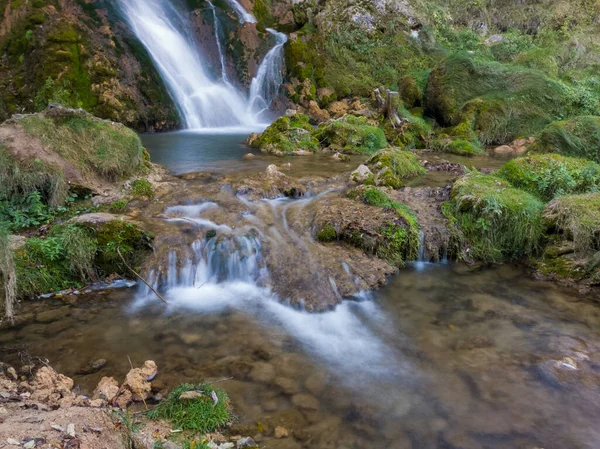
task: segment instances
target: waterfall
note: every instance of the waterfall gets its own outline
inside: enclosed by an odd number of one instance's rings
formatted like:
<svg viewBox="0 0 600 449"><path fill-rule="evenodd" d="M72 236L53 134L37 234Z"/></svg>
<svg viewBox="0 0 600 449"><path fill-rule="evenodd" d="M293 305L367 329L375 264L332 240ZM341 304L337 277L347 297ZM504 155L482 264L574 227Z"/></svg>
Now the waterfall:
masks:
<svg viewBox="0 0 600 449"><path fill-rule="evenodd" d="M237 127L242 126L249 127L257 125L255 118L242 95L231 86L214 80L207 73L200 52L191 38L181 33L189 27L167 0L119 0L126 18L136 35L147 49L156 65L185 122L186 127L192 129L207 128Z"/></svg>
<svg viewBox="0 0 600 449"><path fill-rule="evenodd" d="M256 23L257 21L253 15L246 11L244 7L236 0L227 0L230 5L235 11L239 17L240 23Z"/></svg>
<svg viewBox="0 0 600 449"><path fill-rule="evenodd" d="M284 61L283 54L283 47L287 40L287 35L270 28L265 29L276 38L276 44L265 56L259 67L256 75L251 82L249 98L250 108L258 117L263 112L268 109L273 99L279 92L280 87L283 81L283 65Z"/></svg>
<svg viewBox="0 0 600 449"><path fill-rule="evenodd" d="M217 47L219 55L220 62L221 68L221 77L224 83L229 85L229 81L227 76L225 58L223 53L221 44L220 39L220 25L217 17L215 8L212 2L208 1L209 4L212 11L213 17L215 37Z"/></svg>

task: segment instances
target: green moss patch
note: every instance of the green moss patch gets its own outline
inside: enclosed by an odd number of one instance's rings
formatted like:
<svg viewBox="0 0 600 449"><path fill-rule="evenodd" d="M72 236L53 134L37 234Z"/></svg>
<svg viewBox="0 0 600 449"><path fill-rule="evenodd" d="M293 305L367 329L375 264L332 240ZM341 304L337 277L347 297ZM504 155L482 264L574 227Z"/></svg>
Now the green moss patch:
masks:
<svg viewBox="0 0 600 449"><path fill-rule="evenodd" d="M309 123L309 116L302 114L297 114L290 116L283 116L274 121L251 145L258 148L262 151L278 155L290 154L296 151L317 151L319 146L318 141L311 136L313 128Z"/></svg>
<svg viewBox="0 0 600 449"><path fill-rule="evenodd" d="M212 432L224 427L231 419L231 408L229 399L226 392L209 384L182 384L169 393L166 399L159 404L157 408L148 413L151 419L165 419L173 424L174 428L202 433ZM195 392L192 399L183 399L182 396L189 392ZM217 398L216 404L213 395Z"/></svg>
<svg viewBox="0 0 600 449"><path fill-rule="evenodd" d="M387 142L384 131L379 127L371 125L365 117L358 117L351 115L346 115L338 120L331 120L322 124L313 132L313 136L317 139L322 148L328 148L346 153L362 153L371 154L387 146Z"/></svg>
<svg viewBox="0 0 600 449"><path fill-rule="evenodd" d="M600 165L589 160L562 156L557 154L546 154L529 156L513 159L502 166L497 174L508 181L514 186L536 195L540 198L547 201L557 196L568 194L585 193L600 191Z"/></svg>
<svg viewBox="0 0 600 449"><path fill-rule="evenodd" d="M76 165L84 172L92 172L109 180L116 180L142 172L144 168L144 161L141 141L135 132L122 125L112 122L101 120L87 114L69 110L63 110L64 113L55 116L33 115L22 118L18 123L30 135L39 139L62 157Z"/></svg>
<svg viewBox="0 0 600 449"><path fill-rule="evenodd" d="M452 225L451 232L460 232L467 251L467 257L489 262L501 262L515 259L533 254L538 251L546 227L542 215L544 204L539 199L525 191L514 188L505 180L476 172L472 172L464 176L456 182L452 189L451 200L442 210Z"/></svg>
<svg viewBox="0 0 600 449"><path fill-rule="evenodd" d="M581 116L570 120L553 122L543 129L534 147L536 151L562 154L567 156L580 157L586 158L594 161L600 163L600 117L594 116Z"/></svg>
<svg viewBox="0 0 600 449"><path fill-rule="evenodd" d="M432 142L431 147L433 150L465 156L471 156L484 153L484 150L478 145L470 141L462 140L455 140L448 138L440 138L442 139L437 139Z"/></svg>
<svg viewBox="0 0 600 449"><path fill-rule="evenodd" d="M404 184L404 179L420 175L425 174L425 169L415 155L409 151L406 151L399 148L388 148L377 152L367 161L367 165L374 174L374 183L379 186L383 186L395 188L401 188Z"/></svg>
<svg viewBox="0 0 600 449"><path fill-rule="evenodd" d="M546 207L544 211L544 217L553 228L564 235L568 240L572 240L575 246L576 251L586 253L600 249L600 236L599 232L600 226L600 193L591 193L593 194L573 195L568 195L559 197L550 202Z"/></svg>

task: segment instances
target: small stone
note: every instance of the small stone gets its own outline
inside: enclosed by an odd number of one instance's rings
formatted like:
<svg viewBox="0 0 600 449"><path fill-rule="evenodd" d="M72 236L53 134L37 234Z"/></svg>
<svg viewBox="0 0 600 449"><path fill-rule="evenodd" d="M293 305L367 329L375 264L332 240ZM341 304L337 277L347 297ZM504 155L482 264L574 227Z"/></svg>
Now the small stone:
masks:
<svg viewBox="0 0 600 449"><path fill-rule="evenodd" d="M8 444L13 445L19 446L21 445L20 442L13 438L9 438L6 440Z"/></svg>
<svg viewBox="0 0 600 449"><path fill-rule="evenodd" d="M319 410L319 404L318 400L314 397L310 395L306 394L297 394L292 397L292 403L297 407L301 409L308 410Z"/></svg>
<svg viewBox="0 0 600 449"><path fill-rule="evenodd" d="M167 441L163 443L162 447L165 449L182 449L181 446L177 445L177 444L170 441Z"/></svg>
<svg viewBox="0 0 600 449"><path fill-rule="evenodd" d="M255 158L255 155L252 153L248 153L243 156L243 159L247 159L246 160Z"/></svg>
<svg viewBox="0 0 600 449"><path fill-rule="evenodd" d="M11 377L13 380L17 380L18 378L17 372L16 371L13 367L9 367L6 371L6 372L10 378Z"/></svg>
<svg viewBox="0 0 600 449"><path fill-rule="evenodd" d="M367 165L361 164L357 169L352 172L350 176L352 181L358 183L363 183L368 179L373 176L373 174Z"/></svg>
<svg viewBox="0 0 600 449"><path fill-rule="evenodd" d="M493 35L492 35L487 39L486 39L485 43L489 45L494 44L496 44L504 41L504 37L500 35L496 34Z"/></svg>
<svg viewBox="0 0 600 449"><path fill-rule="evenodd" d="M202 393L195 391L187 391L183 393L179 396L179 400L182 401L189 401L197 399L203 396Z"/></svg>
<svg viewBox="0 0 600 449"><path fill-rule="evenodd" d="M33 449L35 447L35 443L36 443L34 439L32 439L28 441L22 446L26 449Z"/></svg>
<svg viewBox="0 0 600 449"><path fill-rule="evenodd" d="M288 430L285 428L281 426L277 426L274 431L274 437L278 439L283 438L285 438L289 436Z"/></svg>
<svg viewBox="0 0 600 449"><path fill-rule="evenodd" d="M90 362L84 367L77 372L77 374L84 375L92 374L95 373L101 369L107 364L107 360L102 358L98 359Z"/></svg>
<svg viewBox="0 0 600 449"><path fill-rule="evenodd" d="M250 437L244 437L246 438L242 438L237 441L237 447L238 449L249 448L253 448L257 447L257 443Z"/></svg>
<svg viewBox="0 0 600 449"><path fill-rule="evenodd" d="M292 379L281 377L275 378L275 384L281 388L285 394L292 395L298 393L300 389L296 381Z"/></svg>
<svg viewBox="0 0 600 449"><path fill-rule="evenodd" d="M75 437L75 426L73 423L69 423L66 428L66 434L71 437Z"/></svg>
<svg viewBox="0 0 600 449"><path fill-rule="evenodd" d="M275 376L275 371L272 365L262 362L257 362L253 367L249 375L250 379L256 382L267 384L273 380Z"/></svg>

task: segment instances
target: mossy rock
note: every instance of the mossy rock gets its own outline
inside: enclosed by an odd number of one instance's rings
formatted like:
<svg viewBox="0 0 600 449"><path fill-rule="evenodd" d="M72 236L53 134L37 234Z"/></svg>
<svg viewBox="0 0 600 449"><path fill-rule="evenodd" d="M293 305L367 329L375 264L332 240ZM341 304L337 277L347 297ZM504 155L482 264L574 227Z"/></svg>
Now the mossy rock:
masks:
<svg viewBox="0 0 600 449"><path fill-rule="evenodd" d="M316 152L319 147L319 142L311 135L313 128L309 122L309 116L302 114L296 114L291 116L284 116L277 119L259 136L252 141L252 146L258 148L262 151L276 155L281 155L290 154L296 151L307 151Z"/></svg>
<svg viewBox="0 0 600 449"><path fill-rule="evenodd" d="M471 156L484 153L486 151L478 145L470 141L462 140L456 140L449 138L442 138L433 140L430 147L434 150L464 156Z"/></svg>
<svg viewBox="0 0 600 449"><path fill-rule="evenodd" d="M387 146L387 142L384 131L380 128L369 123L365 117L359 117L351 115L346 115L339 119L330 120L320 125L312 134L317 140L322 148L327 148L345 153L358 154L371 154Z"/></svg>
<svg viewBox="0 0 600 449"><path fill-rule="evenodd" d="M374 184L378 186L384 186L394 188L400 188L404 186L404 180L416 176L425 174L426 171L418 159L412 152L396 148L388 148L377 152L367 161L367 165L374 174Z"/></svg>
<svg viewBox="0 0 600 449"><path fill-rule="evenodd" d="M550 78L538 71L521 67L476 59L467 54L454 54L445 59L430 75L425 92L425 113L434 117L443 127L455 126L466 120L470 120L479 141L484 144L502 144L507 143L519 137L532 135L557 118L585 110L584 106L573 97L573 89L561 81Z"/></svg>
<svg viewBox="0 0 600 449"><path fill-rule="evenodd" d="M570 120L553 122L543 129L532 149L538 152L543 152L558 153L567 156L587 158L596 162L600 163L600 117L596 116L580 116Z"/></svg>
<svg viewBox="0 0 600 449"><path fill-rule="evenodd" d="M546 201L560 195L596 192L600 190L600 164L584 159L568 157L557 154L542 154L516 158L506 163L499 169L497 175L509 181L513 186L527 191Z"/></svg>
<svg viewBox="0 0 600 449"><path fill-rule="evenodd" d="M152 251L152 236L139 228L132 223L121 220L115 220L100 225L95 229L98 248L98 252L95 261L98 270L101 275L108 275L113 273L125 276L131 276L132 274L123 261L121 255L130 267L139 269L145 258Z"/></svg>
<svg viewBox="0 0 600 449"><path fill-rule="evenodd" d="M405 107L409 109L415 107L420 106L422 101L422 93L417 84L414 78L408 75L404 75L398 82L398 85L400 96Z"/></svg>
<svg viewBox="0 0 600 449"><path fill-rule="evenodd" d="M392 145L409 149L420 149L427 148L433 136L433 131L432 127L427 121L408 110L403 107L400 107L397 115L402 119L402 124L393 126L391 121L387 120L384 126L384 130L386 138Z"/></svg>
<svg viewBox="0 0 600 449"><path fill-rule="evenodd" d="M600 235L597 233L600 228L600 193L590 193L592 194L571 195L567 195L559 197L550 202L545 208L544 213L544 217L552 228L563 235L565 239L573 241L576 251L583 254L594 252L600 249Z"/></svg>
<svg viewBox="0 0 600 449"><path fill-rule="evenodd" d="M525 191L513 187L506 181L500 178L475 172L471 172L461 178L454 184L451 194L451 202L444 204L443 211L450 223L452 233L459 232L466 252L462 257L489 262L503 262L535 254L540 248L546 225L542 215L544 203L536 197Z"/></svg>

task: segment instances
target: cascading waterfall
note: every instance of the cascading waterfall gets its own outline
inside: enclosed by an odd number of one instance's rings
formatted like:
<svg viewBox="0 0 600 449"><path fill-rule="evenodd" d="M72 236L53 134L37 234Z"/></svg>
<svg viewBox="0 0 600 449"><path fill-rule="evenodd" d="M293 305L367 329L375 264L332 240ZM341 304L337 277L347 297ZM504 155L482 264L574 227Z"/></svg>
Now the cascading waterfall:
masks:
<svg viewBox="0 0 600 449"><path fill-rule="evenodd" d="M276 38L276 44L266 55L260 65L256 75L251 82L249 98L250 104L250 108L258 115L269 109L272 101L277 95L283 80L283 66L284 62L283 51L283 46L288 40L287 35L270 28L265 29Z"/></svg>
<svg viewBox="0 0 600 449"><path fill-rule="evenodd" d="M239 17L240 23L256 23L257 21L253 15L246 11L244 7L236 0L227 0L231 7L232 7Z"/></svg>
<svg viewBox="0 0 600 449"><path fill-rule="evenodd" d="M224 83L230 84L227 76L225 59L221 44L220 37L220 24L217 17L216 10L212 2L208 1L213 15L214 30L216 43L218 51L221 68L221 77Z"/></svg>
<svg viewBox="0 0 600 449"><path fill-rule="evenodd" d="M186 29L185 21L169 3L168 0L120 0L125 15L134 32L150 53L185 121L186 127L192 129L204 128L247 127L257 126L255 115L251 113L243 96L232 87L211 79L206 72L198 50L191 39L186 38L180 30Z"/></svg>

